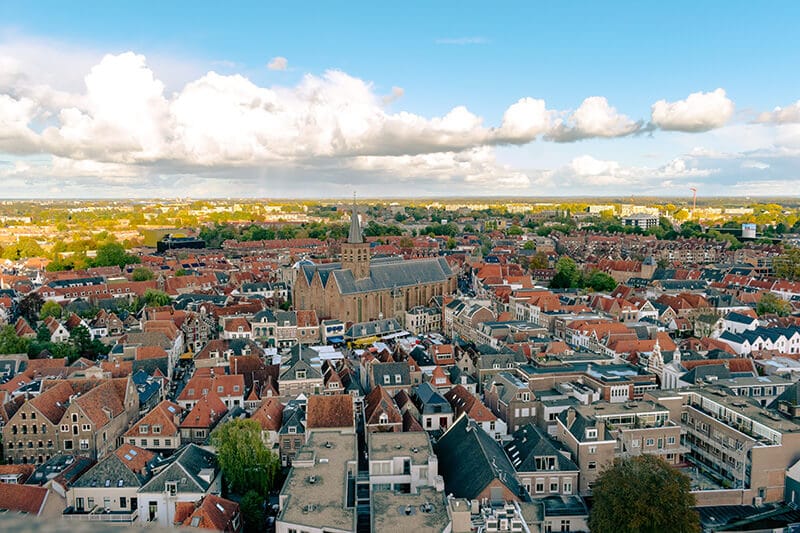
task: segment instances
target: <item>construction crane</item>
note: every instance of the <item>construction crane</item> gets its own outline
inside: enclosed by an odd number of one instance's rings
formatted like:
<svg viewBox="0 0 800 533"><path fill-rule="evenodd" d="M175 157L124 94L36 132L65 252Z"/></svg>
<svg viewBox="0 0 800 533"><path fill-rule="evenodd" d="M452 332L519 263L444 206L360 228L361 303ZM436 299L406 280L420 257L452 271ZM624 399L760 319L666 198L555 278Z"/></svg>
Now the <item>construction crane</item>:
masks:
<svg viewBox="0 0 800 533"><path fill-rule="evenodd" d="M691 218L694 219L694 214L696 207L697 189L694 187L690 187L690 189L693 193L693 204L691 214Z"/></svg>

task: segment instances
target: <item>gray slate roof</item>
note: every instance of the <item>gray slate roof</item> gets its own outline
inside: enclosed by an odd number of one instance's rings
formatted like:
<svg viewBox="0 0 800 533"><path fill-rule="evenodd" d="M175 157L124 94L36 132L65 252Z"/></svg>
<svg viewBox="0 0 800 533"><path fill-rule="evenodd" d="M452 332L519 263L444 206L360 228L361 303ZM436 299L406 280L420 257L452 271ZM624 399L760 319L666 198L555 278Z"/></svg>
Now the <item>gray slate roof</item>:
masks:
<svg viewBox="0 0 800 533"><path fill-rule="evenodd" d="M339 263L323 265L303 265L302 270L309 284L315 272L319 272L323 285L327 284L331 276L336 282L342 294L354 294L393 289L431 283L444 282L454 274L444 258L433 258L402 261L372 261L370 267L370 276L364 279L356 280L351 270L342 268Z"/></svg>
<svg viewBox="0 0 800 533"><path fill-rule="evenodd" d="M211 480L213 482L219 472L215 454L205 450L194 444L189 444L172 456L169 463L161 468L154 474L153 478L139 490L143 493L158 493L166 491L166 483L172 481L177 482L177 492L182 493L205 493L211 484L199 475L202 470L210 468L214 470L214 475Z"/></svg>

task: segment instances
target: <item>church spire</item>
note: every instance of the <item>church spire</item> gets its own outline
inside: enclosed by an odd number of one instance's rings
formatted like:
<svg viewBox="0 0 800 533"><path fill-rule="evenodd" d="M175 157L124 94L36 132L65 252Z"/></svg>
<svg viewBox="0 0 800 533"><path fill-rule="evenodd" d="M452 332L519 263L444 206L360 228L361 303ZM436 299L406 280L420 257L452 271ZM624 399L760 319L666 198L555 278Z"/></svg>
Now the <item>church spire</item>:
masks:
<svg viewBox="0 0 800 533"><path fill-rule="evenodd" d="M356 201L356 196L354 192L353 208L351 216L350 226L348 239L348 243L353 244L359 244L363 243L362 232L359 219Z"/></svg>

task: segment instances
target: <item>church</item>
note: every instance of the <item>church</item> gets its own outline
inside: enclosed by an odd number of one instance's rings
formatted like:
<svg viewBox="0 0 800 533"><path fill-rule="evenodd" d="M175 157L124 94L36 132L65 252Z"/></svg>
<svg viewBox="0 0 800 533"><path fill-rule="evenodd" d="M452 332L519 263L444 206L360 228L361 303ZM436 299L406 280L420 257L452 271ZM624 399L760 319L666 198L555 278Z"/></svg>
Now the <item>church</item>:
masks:
<svg viewBox="0 0 800 533"><path fill-rule="evenodd" d="M313 264L300 264L294 287L294 305L296 309L314 310L320 319L333 318L352 323L394 317L402 321L406 310L419 305L428 305L432 297L450 294L456 290L456 277L444 258L406 260L396 257L371 259L370 244L364 241L356 205L351 215L348 239L342 246L341 263Z"/></svg>

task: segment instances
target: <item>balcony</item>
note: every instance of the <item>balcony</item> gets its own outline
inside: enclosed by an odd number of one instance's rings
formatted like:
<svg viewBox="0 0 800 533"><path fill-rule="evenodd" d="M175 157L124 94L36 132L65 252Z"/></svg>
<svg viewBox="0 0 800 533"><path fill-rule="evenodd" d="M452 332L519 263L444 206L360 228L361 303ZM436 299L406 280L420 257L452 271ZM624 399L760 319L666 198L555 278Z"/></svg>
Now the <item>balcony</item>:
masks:
<svg viewBox="0 0 800 533"><path fill-rule="evenodd" d="M138 520L139 513L138 509L131 511L105 511L104 508L96 506L91 511L81 510L76 510L73 506L68 506L62 513L62 519L66 520L81 521L109 522L112 523L132 523Z"/></svg>

